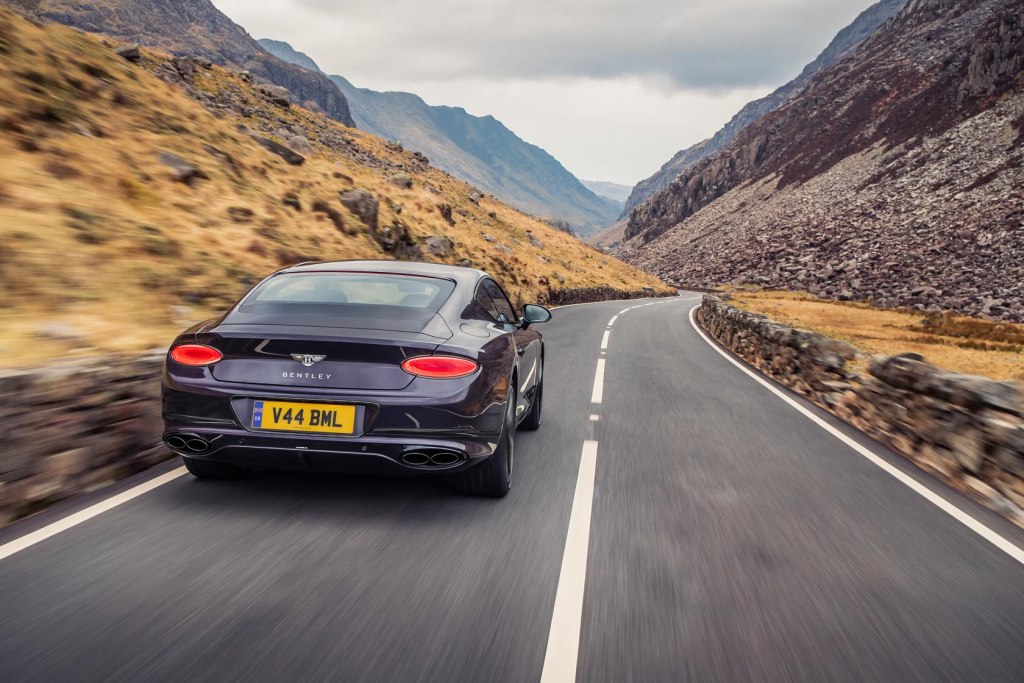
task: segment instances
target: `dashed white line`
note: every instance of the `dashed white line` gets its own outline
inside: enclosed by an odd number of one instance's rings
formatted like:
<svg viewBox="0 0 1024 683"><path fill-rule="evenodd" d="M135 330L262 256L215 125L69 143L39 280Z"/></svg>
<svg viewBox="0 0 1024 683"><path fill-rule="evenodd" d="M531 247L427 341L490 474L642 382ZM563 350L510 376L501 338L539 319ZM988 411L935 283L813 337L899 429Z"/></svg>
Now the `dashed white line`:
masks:
<svg viewBox="0 0 1024 683"><path fill-rule="evenodd" d="M596 473L597 441L588 440L584 442L555 599L545 657L541 677L541 683L573 683L576 679L581 630L588 550Z"/></svg>
<svg viewBox="0 0 1024 683"><path fill-rule="evenodd" d="M868 448L862 445L810 411L803 405L764 378L724 351L708 337L696 322L695 313L700 306L692 308L689 315L691 324L700 336L716 351L749 376L827 432L858 453L978 535L1020 563L1024 565L1024 551L1019 547L891 464Z"/></svg>
<svg viewBox="0 0 1024 683"><path fill-rule="evenodd" d="M597 362L591 402L594 404L599 404L602 402L605 367L606 360L604 358L600 358Z"/></svg>
<svg viewBox="0 0 1024 683"><path fill-rule="evenodd" d="M603 335L600 347L601 350L607 350L610 336L610 330L606 330Z"/></svg>
<svg viewBox="0 0 1024 683"><path fill-rule="evenodd" d="M109 498L14 540L0 546L0 561L12 555L97 516L175 479L186 473L185 467L180 467Z"/></svg>
<svg viewBox="0 0 1024 683"><path fill-rule="evenodd" d="M614 315L609 321L608 326L609 328L613 326L619 317L619 315Z"/></svg>
<svg viewBox="0 0 1024 683"><path fill-rule="evenodd" d="M600 420L600 416L597 414L591 414L588 419L592 422L597 422Z"/></svg>

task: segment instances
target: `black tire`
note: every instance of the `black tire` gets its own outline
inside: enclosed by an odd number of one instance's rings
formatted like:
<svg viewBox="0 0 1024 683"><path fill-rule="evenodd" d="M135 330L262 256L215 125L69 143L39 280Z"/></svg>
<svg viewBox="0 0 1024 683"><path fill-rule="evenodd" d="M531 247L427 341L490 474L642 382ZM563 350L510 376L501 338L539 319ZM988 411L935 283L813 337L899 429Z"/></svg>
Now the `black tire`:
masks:
<svg viewBox="0 0 1024 683"><path fill-rule="evenodd" d="M462 493L476 496L500 498L506 496L511 488L512 472L514 462L516 425L515 418L515 394L513 390L507 403L504 423L495 453L483 463L459 475L455 482L457 489Z"/></svg>
<svg viewBox="0 0 1024 683"><path fill-rule="evenodd" d="M541 426L542 420L543 388L543 357L538 368L538 380L537 387L533 402L530 411L519 425L519 429L526 431L535 431Z"/></svg>
<svg viewBox="0 0 1024 683"><path fill-rule="evenodd" d="M182 456L182 459L187 470L195 477L199 479L216 479L221 480L238 479L245 476L249 473L246 469L227 463L203 460Z"/></svg>

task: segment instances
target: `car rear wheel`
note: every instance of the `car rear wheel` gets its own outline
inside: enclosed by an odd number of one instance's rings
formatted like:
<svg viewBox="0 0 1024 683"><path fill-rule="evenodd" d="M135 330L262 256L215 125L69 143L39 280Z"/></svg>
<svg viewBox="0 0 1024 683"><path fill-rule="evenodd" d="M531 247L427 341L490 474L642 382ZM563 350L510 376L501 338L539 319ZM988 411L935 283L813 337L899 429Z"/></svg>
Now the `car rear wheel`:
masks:
<svg viewBox="0 0 1024 683"><path fill-rule="evenodd" d="M195 477L201 479L237 479L246 476L249 471L231 464L212 461L200 460L193 458L182 456L186 469Z"/></svg>
<svg viewBox="0 0 1024 683"><path fill-rule="evenodd" d="M457 488L464 494L488 497L503 497L509 493L514 460L516 423L515 418L515 393L513 390L506 404L506 411L504 423L494 454L480 465L460 474L456 482Z"/></svg>
<svg viewBox="0 0 1024 683"><path fill-rule="evenodd" d="M526 416L520 424L519 428L525 431L535 431L541 426L542 418L543 386L543 361L541 361L538 370L538 374L537 387L533 399L530 412Z"/></svg>

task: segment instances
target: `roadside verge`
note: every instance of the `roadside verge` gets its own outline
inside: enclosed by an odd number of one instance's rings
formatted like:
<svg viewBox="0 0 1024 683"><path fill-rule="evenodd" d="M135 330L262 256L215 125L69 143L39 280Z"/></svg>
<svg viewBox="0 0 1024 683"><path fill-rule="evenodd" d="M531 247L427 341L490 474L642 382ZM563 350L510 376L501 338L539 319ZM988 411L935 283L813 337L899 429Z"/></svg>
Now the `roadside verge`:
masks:
<svg viewBox="0 0 1024 683"><path fill-rule="evenodd" d="M1024 399L1019 384L948 372L928 363L915 354L870 358L866 371L857 371L854 361L867 360L856 347L821 335L780 324L762 316L742 310L708 294L697 311L697 321L715 341L764 373L877 440L1019 525L1024 527Z"/></svg>

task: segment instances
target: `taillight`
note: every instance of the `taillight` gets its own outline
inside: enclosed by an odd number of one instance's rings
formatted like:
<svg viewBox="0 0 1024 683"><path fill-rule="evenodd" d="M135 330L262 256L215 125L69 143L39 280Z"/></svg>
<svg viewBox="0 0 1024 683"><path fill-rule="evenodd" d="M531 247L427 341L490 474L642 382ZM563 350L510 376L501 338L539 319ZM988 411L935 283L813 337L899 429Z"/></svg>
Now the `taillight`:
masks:
<svg viewBox="0 0 1024 683"><path fill-rule="evenodd" d="M210 346L194 344L183 344L174 347L170 352L170 357L175 361L180 364L188 366L204 366L213 364L219 361L223 358L222 354L216 349Z"/></svg>
<svg viewBox="0 0 1024 683"><path fill-rule="evenodd" d="M463 377L474 373L478 367L478 363L465 358L446 356L421 356L405 360L401 365L402 369L410 374L425 378L438 379L449 379Z"/></svg>

